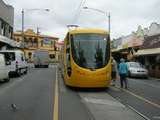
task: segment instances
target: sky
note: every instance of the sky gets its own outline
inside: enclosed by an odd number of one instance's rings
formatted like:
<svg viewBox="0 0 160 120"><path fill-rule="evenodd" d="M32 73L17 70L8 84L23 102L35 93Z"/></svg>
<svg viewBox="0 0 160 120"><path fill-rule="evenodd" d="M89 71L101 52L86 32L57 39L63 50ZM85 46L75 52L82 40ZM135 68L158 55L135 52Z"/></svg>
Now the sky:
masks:
<svg viewBox="0 0 160 120"><path fill-rule="evenodd" d="M111 38L117 38L122 36L127 35L134 31L136 31L138 26L141 24L142 28L147 27L153 22L160 23L160 17L159 13L160 9L160 0L4 0L5 3L13 6L15 10L14 12L15 16L14 23L14 31L21 30L21 10L24 9L25 17L24 15L25 20L24 25L26 29L33 28L35 31L38 26L42 34L50 35L52 36L59 37L62 41L68 30L67 25L71 24L75 24L81 27L94 28L100 28L108 30L108 12L111 16ZM85 6L92 8L97 9L105 12L106 14L101 13L90 9L81 9ZM43 11L45 10L32 11L28 9L38 9L44 9L46 8L51 10L49 12Z"/></svg>

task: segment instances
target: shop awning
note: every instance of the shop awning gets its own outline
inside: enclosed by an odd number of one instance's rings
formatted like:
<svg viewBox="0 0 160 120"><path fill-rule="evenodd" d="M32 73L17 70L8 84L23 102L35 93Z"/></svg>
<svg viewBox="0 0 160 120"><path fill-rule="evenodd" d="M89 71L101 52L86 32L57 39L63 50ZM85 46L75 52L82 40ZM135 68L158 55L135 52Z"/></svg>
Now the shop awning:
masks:
<svg viewBox="0 0 160 120"><path fill-rule="evenodd" d="M7 44L13 47L19 47L20 46L18 42L15 41L4 36L0 35L0 42Z"/></svg>
<svg viewBox="0 0 160 120"><path fill-rule="evenodd" d="M155 48L151 49L146 49L138 50L138 52L133 55L140 56L149 55L160 54L160 48Z"/></svg>

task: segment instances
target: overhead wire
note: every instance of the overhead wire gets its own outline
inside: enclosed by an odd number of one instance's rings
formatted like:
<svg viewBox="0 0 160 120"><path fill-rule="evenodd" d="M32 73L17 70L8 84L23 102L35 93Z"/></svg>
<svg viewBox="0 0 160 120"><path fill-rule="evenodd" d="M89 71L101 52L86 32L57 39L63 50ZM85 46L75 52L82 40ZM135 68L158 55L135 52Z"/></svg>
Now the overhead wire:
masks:
<svg viewBox="0 0 160 120"><path fill-rule="evenodd" d="M81 1L77 9L77 11L73 19L73 23L74 25L77 21L80 15L82 9L81 9L84 5L86 2L86 0L81 0Z"/></svg>

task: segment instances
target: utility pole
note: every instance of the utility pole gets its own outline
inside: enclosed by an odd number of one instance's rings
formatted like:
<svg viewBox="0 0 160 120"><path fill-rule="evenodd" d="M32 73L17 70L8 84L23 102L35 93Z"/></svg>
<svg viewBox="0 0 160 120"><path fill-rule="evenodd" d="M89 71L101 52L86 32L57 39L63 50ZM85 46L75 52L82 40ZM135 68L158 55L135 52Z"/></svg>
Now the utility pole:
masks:
<svg viewBox="0 0 160 120"><path fill-rule="evenodd" d="M111 26L109 25L111 25L110 20L110 11L108 14L108 23L109 35L111 31L109 30L111 30Z"/></svg>
<svg viewBox="0 0 160 120"><path fill-rule="evenodd" d="M25 46L24 41L24 10L23 8L21 12L22 14L22 42L21 40L22 44L21 43L23 49L23 51Z"/></svg>

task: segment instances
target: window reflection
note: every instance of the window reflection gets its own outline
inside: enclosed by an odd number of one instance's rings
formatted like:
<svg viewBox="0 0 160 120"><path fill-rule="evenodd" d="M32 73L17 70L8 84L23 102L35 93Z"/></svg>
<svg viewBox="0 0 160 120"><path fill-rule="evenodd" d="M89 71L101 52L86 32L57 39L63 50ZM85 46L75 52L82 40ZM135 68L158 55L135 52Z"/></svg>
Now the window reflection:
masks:
<svg viewBox="0 0 160 120"><path fill-rule="evenodd" d="M107 62L107 60L109 56L109 40L105 34L96 34L87 33L83 34L79 34L71 35L71 42L73 58L76 63L80 66L82 67L94 69L97 68L101 68L105 66Z"/></svg>

